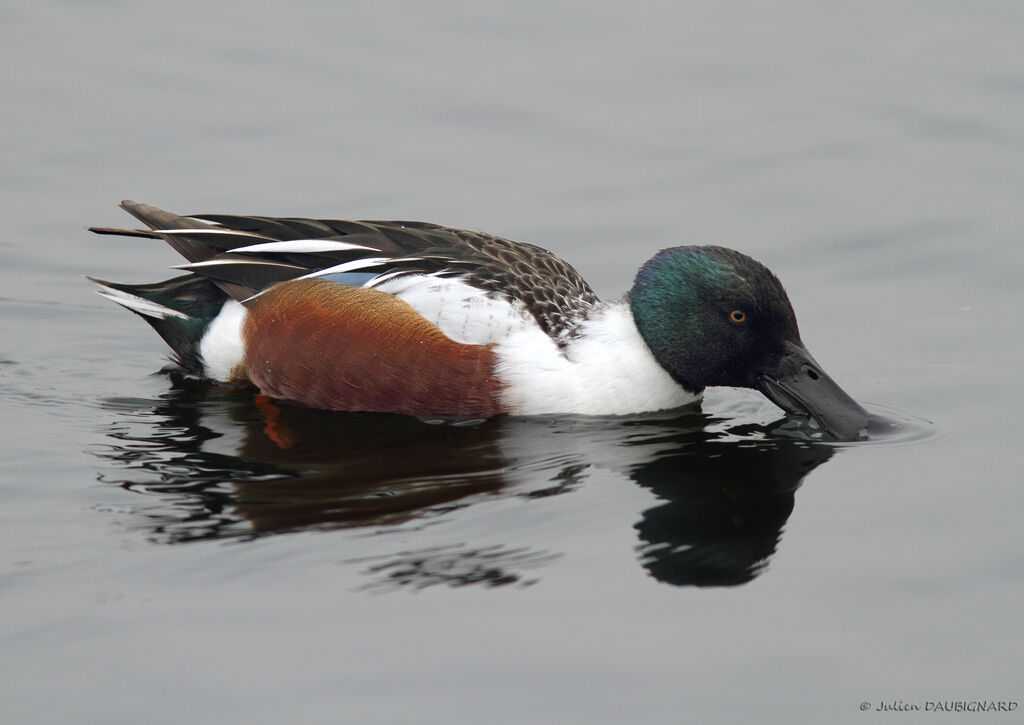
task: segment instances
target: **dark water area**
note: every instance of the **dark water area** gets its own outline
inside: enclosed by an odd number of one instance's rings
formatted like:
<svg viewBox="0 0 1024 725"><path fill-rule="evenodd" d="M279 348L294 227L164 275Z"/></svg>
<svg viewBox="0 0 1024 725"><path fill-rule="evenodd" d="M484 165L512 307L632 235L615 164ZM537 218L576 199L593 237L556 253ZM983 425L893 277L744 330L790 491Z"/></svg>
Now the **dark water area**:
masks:
<svg viewBox="0 0 1024 725"><path fill-rule="evenodd" d="M1024 258L1020 196L1024 185L1024 10L1011 3L741 6L714 4L527 4L496 11L473 3L341 5L311 2L259 9L246 5L44 2L0 10L3 226L0 230L0 518L0 714L4 722L382 722L908 722L969 717L936 713L938 702L1020 702L1024 541L1019 425L1024 341L1017 320ZM142 321L96 296L81 274L134 282L155 280L180 259L151 240L90 236L84 227L125 225L116 203L127 196L177 211L422 219L540 244L572 262L606 299L623 293L639 266L663 246L720 243L763 260L786 284L808 346L829 373L875 416L868 441L836 444L751 391L712 389L700 405L652 416L441 421L311 410L158 372L168 352ZM1019 721L1017 709L970 715L979 720Z"/></svg>

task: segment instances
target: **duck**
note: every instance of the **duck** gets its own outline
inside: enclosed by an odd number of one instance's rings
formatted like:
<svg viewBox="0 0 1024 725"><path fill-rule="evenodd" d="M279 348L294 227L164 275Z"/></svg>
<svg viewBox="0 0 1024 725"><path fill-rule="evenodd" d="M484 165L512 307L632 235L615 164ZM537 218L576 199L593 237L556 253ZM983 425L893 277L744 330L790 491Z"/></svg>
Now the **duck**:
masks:
<svg viewBox="0 0 1024 725"><path fill-rule="evenodd" d="M852 441L864 436L869 414L823 371L801 340L795 313L781 282L767 267L739 251L713 244L666 247L641 266L623 298L604 302L570 264L544 248L483 233L415 221L363 221L221 214L179 215L128 199L119 205L146 228L89 227L95 233L164 240L185 259L176 276L157 283L127 284L89 277L102 295L144 318L172 349L172 369L226 386L251 388L270 398L317 408L457 419L484 419L505 415L623 416L670 410L698 402L707 387L724 386L757 389L787 414L807 418L832 438Z"/></svg>

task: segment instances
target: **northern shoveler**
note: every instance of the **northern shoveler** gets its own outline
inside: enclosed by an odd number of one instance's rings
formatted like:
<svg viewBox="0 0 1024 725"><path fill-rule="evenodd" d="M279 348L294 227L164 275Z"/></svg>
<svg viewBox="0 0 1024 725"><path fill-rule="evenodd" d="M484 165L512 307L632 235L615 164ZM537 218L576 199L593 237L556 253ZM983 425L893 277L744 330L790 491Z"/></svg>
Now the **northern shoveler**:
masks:
<svg viewBox="0 0 1024 725"><path fill-rule="evenodd" d="M673 408L696 401L708 385L757 388L788 413L810 416L835 438L856 439L867 424L867 413L824 372L802 344L795 316L782 284L766 267L738 251L716 246L680 246L661 251L640 268L630 292L619 302L603 303L573 267L545 249L485 234L419 222L323 220L213 214L179 216L139 202L125 201L120 205L150 229L91 228L96 233L162 238L188 260L184 275L153 284L120 284L92 278L102 294L143 317L171 347L180 370L226 383L252 385L267 396L327 409L468 417L565 413L596 415L632 414Z"/></svg>

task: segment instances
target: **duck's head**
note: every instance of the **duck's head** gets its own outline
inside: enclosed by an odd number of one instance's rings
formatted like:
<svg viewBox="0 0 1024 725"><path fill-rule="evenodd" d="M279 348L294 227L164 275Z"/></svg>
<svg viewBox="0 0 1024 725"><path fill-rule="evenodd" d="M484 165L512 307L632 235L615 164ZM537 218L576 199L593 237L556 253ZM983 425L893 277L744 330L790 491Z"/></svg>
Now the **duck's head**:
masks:
<svg viewBox="0 0 1024 725"><path fill-rule="evenodd" d="M823 370L802 344L794 312L783 286L771 271L750 257L730 249L714 246L686 246L666 249L647 262L637 274L629 299L637 327L659 363L684 387L695 392L709 386L747 387L759 390L788 413L813 417L833 438L855 440L868 423L868 413L850 397Z"/></svg>

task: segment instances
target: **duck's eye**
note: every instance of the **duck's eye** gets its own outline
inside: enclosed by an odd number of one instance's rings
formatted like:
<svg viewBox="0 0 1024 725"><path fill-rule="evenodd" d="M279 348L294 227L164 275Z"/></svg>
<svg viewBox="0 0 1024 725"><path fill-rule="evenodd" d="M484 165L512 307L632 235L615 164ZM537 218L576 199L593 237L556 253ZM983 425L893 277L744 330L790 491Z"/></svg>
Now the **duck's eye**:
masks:
<svg viewBox="0 0 1024 725"><path fill-rule="evenodd" d="M735 323L742 323L748 318L745 312L741 310L735 310L730 313L730 320Z"/></svg>

